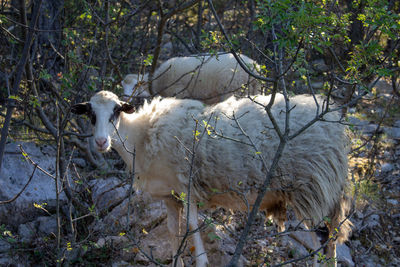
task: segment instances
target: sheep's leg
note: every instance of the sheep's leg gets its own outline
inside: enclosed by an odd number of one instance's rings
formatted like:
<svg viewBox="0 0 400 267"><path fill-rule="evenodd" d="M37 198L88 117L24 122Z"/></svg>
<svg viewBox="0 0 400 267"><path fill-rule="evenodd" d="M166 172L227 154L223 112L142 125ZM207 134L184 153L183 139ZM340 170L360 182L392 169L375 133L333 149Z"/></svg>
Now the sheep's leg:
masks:
<svg viewBox="0 0 400 267"><path fill-rule="evenodd" d="M320 247L320 243L318 239L318 237L316 233L316 232L312 231L314 232L310 232L311 234L311 236L313 244L313 251L314 251ZM313 267L317 267L320 266L318 262L318 254L316 254L315 256L314 254L313 263Z"/></svg>
<svg viewBox="0 0 400 267"><path fill-rule="evenodd" d="M308 250L314 251L320 247L320 242L319 242L317 234L314 232L310 232L311 237L312 241L312 247L306 242L293 233L290 233L289 236L302 245ZM318 254L314 255L312 267L317 267L319 266L318 259Z"/></svg>
<svg viewBox="0 0 400 267"><path fill-rule="evenodd" d="M336 267L337 266L336 253L336 240L333 238L331 238L328 242L326 249L326 255L328 260L329 260L327 265ZM337 227L333 227L332 224L327 224L327 225L329 232L329 236L331 237L338 233L336 231ZM338 221L337 223L335 220L333 221L334 225L338 225Z"/></svg>
<svg viewBox="0 0 400 267"><path fill-rule="evenodd" d="M334 240L330 240L328 243L327 247L327 251L326 255L328 260L329 260L327 266L331 266L335 267L337 266L336 253L336 241Z"/></svg>
<svg viewBox="0 0 400 267"><path fill-rule="evenodd" d="M195 203L191 202L190 204L189 211L189 226L191 231L196 231L193 235L195 249L196 263L196 267L204 267L208 265L208 261L204 246L201 237L200 232L197 230L199 229L198 224L198 216L197 207Z"/></svg>
<svg viewBox="0 0 400 267"><path fill-rule="evenodd" d="M171 236L172 253L173 265L171 266L175 266L175 261L177 261L177 267L182 267L184 266L182 258L181 258L179 254L176 258L175 256L179 247L179 240L181 225L181 217L182 205L176 201L172 199L165 199L164 201L166 205L167 211L167 226Z"/></svg>

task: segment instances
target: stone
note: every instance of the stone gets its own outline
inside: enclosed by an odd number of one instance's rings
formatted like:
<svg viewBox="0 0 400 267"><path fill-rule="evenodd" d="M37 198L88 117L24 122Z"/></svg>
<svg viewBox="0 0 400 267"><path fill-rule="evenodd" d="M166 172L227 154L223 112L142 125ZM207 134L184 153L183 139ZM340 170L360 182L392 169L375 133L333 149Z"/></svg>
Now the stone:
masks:
<svg viewBox="0 0 400 267"><path fill-rule="evenodd" d="M378 93L382 94L386 93L391 94L393 90L391 82L383 79L380 79L375 85L374 87Z"/></svg>
<svg viewBox="0 0 400 267"><path fill-rule="evenodd" d="M352 107L353 108L348 108L348 112L349 114L353 114L356 113L357 109L356 111L356 108Z"/></svg>
<svg viewBox="0 0 400 267"><path fill-rule="evenodd" d="M89 186L91 187L92 195L92 199L95 204L96 208L100 211L106 210L111 207L122 201L126 198L129 192L129 185L121 186L122 182L116 177L112 177L105 179L97 179L89 181Z"/></svg>
<svg viewBox="0 0 400 267"><path fill-rule="evenodd" d="M396 139L400 139L400 127L386 127L385 126L384 131L388 136L389 138Z"/></svg>
<svg viewBox="0 0 400 267"><path fill-rule="evenodd" d="M169 55L171 54L173 50L173 46L172 42L168 42L162 45L162 52L165 54Z"/></svg>
<svg viewBox="0 0 400 267"><path fill-rule="evenodd" d="M209 261L211 266L225 266L226 264L231 258L235 250L237 243L237 241L231 237L230 237L229 233L224 231L224 227L209 226L204 230L201 233L202 240L204 241L205 247ZM245 266L247 261L243 255L241 255L238 261L238 266Z"/></svg>
<svg viewBox="0 0 400 267"><path fill-rule="evenodd" d="M119 247L121 248L125 245L129 243L129 239L125 236L121 235L123 236L108 236L104 238L100 238L97 242L96 244L100 247L103 247L107 245L115 247Z"/></svg>
<svg viewBox="0 0 400 267"><path fill-rule="evenodd" d="M369 124L365 125L361 125L360 127L355 127L363 133L361 134L370 135L374 134L378 127L378 125L374 124Z"/></svg>
<svg viewBox="0 0 400 267"><path fill-rule="evenodd" d="M313 243L312 236L310 232L302 231L295 231L291 233L290 232L290 237L300 244L308 249L315 249L315 247ZM317 243L316 245L318 245Z"/></svg>
<svg viewBox="0 0 400 267"><path fill-rule="evenodd" d="M293 90L295 94L304 94L308 93L309 95L310 91L307 85L305 85L303 81L299 80L295 80L297 81L295 82Z"/></svg>
<svg viewBox="0 0 400 267"><path fill-rule="evenodd" d="M364 222L364 226L365 225L369 228L374 228L372 227L380 226L380 224L379 215L375 214L371 214L373 215L368 216Z"/></svg>
<svg viewBox="0 0 400 267"><path fill-rule="evenodd" d="M34 166L24 158L18 146L22 145L28 156L42 168L53 176L55 169L55 164L56 158L51 149L46 150L46 154L43 153L40 148L33 143L13 142L6 144L4 157L0 177L0 201L9 200L19 193L27 183L33 172ZM36 169L31 181L19 197L11 203L0 206L0 224L5 224L15 226L29 221L38 216L43 214L43 210L34 207L34 204L46 205L46 209L50 210L55 209L56 201L55 203L56 196L54 179L38 169ZM61 204L66 203L66 197L63 191L60 195ZM13 214L13 216L8 215Z"/></svg>
<svg viewBox="0 0 400 267"><path fill-rule="evenodd" d="M119 262L115 262L110 265L113 267L127 267L134 266L125 261L117 261Z"/></svg>
<svg viewBox="0 0 400 267"><path fill-rule="evenodd" d="M166 209L164 202L160 201L155 201L157 202L152 202L148 204L145 216L140 216L141 220L135 223L146 229L150 229L154 227L154 225L158 224L159 223L163 220L167 218L167 214Z"/></svg>
<svg viewBox="0 0 400 267"><path fill-rule="evenodd" d="M364 127L369 124L369 122L365 120L360 120L359 118L352 116L348 116L347 121L350 124L356 127L356 129L360 129L360 128Z"/></svg>
<svg viewBox="0 0 400 267"><path fill-rule="evenodd" d="M18 256L13 255L9 255L9 253L0 253L0 266L4 266L21 267L32 266L30 263L25 260L27 259L22 259Z"/></svg>
<svg viewBox="0 0 400 267"><path fill-rule="evenodd" d="M219 230L212 227L209 227L200 233L206 250L210 266L224 266L231 258L235 248L236 242L226 234ZM171 238L165 221L153 229L140 240L141 247L149 256L151 251L154 258L166 263L167 263L172 261ZM183 260L186 266L195 266L195 260L194 256L190 250L193 246L193 241L191 237L188 237L186 249L183 254ZM146 256L139 252L135 257L130 253L125 253L122 260L130 261L132 257L143 265L153 266L150 261ZM244 266L245 258L241 256L238 263L238 266ZM209 235L212 231L217 238L209 239Z"/></svg>
<svg viewBox="0 0 400 267"><path fill-rule="evenodd" d="M146 254L152 254L155 259L160 259L162 263L172 259L171 240L169 232L167 228L166 222L165 222L150 231L140 240L141 248ZM137 261L150 263L150 260L143 254L139 252L134 259ZM133 257L132 253L124 253L121 259L128 261Z"/></svg>
<svg viewBox="0 0 400 267"><path fill-rule="evenodd" d="M394 168L393 164L389 163L385 163L381 165L381 172L386 173L392 171Z"/></svg>
<svg viewBox="0 0 400 267"><path fill-rule="evenodd" d="M325 64L325 63L324 59L317 59L311 62L311 64L312 68L316 71L321 73L324 72L328 71L329 70L329 66Z"/></svg>
<svg viewBox="0 0 400 267"><path fill-rule="evenodd" d="M320 81L322 82L315 81L317 82L313 82L310 84L313 89L322 89L324 84L324 82Z"/></svg>
<svg viewBox="0 0 400 267"><path fill-rule="evenodd" d="M290 249L290 252L293 256L295 258L301 257L309 254L309 253L305 247L300 243L291 237L289 236L284 235L281 239L281 244L282 246Z"/></svg>
<svg viewBox="0 0 400 267"><path fill-rule="evenodd" d="M11 249L11 245L6 240L2 239L0 239L0 253L8 252Z"/></svg>
<svg viewBox="0 0 400 267"><path fill-rule="evenodd" d="M38 227L38 231L43 234L45 235L49 235L54 234L56 237L57 231L57 221L55 217L46 216L42 216L38 218L37 217Z"/></svg>
<svg viewBox="0 0 400 267"><path fill-rule="evenodd" d="M354 267L355 265L354 261L352 259L350 248L344 244L337 244L336 248L337 250L337 259L338 263L341 263L343 267L345 266L350 267Z"/></svg>
<svg viewBox="0 0 400 267"><path fill-rule="evenodd" d="M72 161L74 164L81 168L83 168L87 166L87 161L85 159L81 158L73 158Z"/></svg>
<svg viewBox="0 0 400 267"><path fill-rule="evenodd" d="M94 225L94 229L97 231L113 232L113 228L114 230L118 227L125 230L128 225L133 225L134 220L136 217L136 213L135 213L133 208L133 204L131 204L132 207L130 216L127 219L127 215L129 199L125 199L121 204L117 206L113 209L105 216L100 224L96 222L96 225Z"/></svg>
<svg viewBox="0 0 400 267"><path fill-rule="evenodd" d="M378 263L379 259L376 255L368 255L368 257L363 257L362 262L358 262L357 264L358 266L369 267L382 267L382 265Z"/></svg>
<svg viewBox="0 0 400 267"><path fill-rule="evenodd" d="M147 193L139 192L135 192L131 199L131 203L128 196L123 202L115 207L109 212L105 216L102 220L94 222L94 224L90 227L95 231L109 232L111 233L116 231L116 229L125 229L128 227L132 227L149 230L153 228L164 220L165 220L167 215L165 204L161 201L153 201ZM128 205L129 207L129 218L127 217L128 213Z"/></svg>
<svg viewBox="0 0 400 267"><path fill-rule="evenodd" d="M31 242L36 238L37 234L37 221L32 221L34 222L28 222L24 224L20 224L18 227L18 233L19 237L22 242L30 243Z"/></svg>

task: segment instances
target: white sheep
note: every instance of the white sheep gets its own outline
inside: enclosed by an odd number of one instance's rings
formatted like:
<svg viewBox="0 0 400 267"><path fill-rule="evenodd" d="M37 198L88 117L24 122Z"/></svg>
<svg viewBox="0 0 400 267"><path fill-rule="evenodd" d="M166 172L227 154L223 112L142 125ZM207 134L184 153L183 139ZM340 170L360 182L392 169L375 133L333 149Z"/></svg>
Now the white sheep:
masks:
<svg viewBox="0 0 400 267"><path fill-rule="evenodd" d="M248 206L243 199L244 195L251 207L254 202L279 143L279 139L263 107L246 98L237 99L233 96L225 101L213 106L205 106L201 101L170 98L155 98L135 112L131 105L119 100L115 94L107 91L100 91L87 102L74 105L71 112L78 114L87 114L94 119L94 138L98 150L105 153L113 146L132 171L133 165L131 151L136 150L135 167L136 187L151 194L156 199L164 199L167 209L167 225L173 240L172 244L173 254L177 251L179 243L181 208L189 206L189 223L191 231L198 228L198 203L202 208L223 207L235 210L246 210ZM289 141L278 164L277 171L264 198L260 208L276 219L281 226L286 218L286 205L290 205L294 210L299 220L303 220L308 227L318 226L325 217L330 217L328 227L330 235L336 234L335 229L339 229L337 236L339 241L347 240L351 223L347 220L339 227L349 206L344 191L347 185L347 146L348 142L343 125L319 121L295 138ZM294 133L315 116L316 109L313 97L301 95L291 98L290 129ZM205 267L208 262L199 231L193 234L197 266ZM285 118L285 102L282 95L277 95L272 111L279 126L283 129ZM190 161L193 154L191 150L194 139L198 144L194 156L190 194L190 198L184 206L172 192L189 194ZM336 249L335 241L331 240L328 246L327 257L335 257ZM232 119L233 113L241 127L253 141L257 151ZM339 120L339 113L328 113L324 118L329 121ZM256 96L257 103L268 104L270 96ZM259 157L260 153L268 166L263 165ZM196 131L195 121L199 123Z"/></svg>
<svg viewBox="0 0 400 267"><path fill-rule="evenodd" d="M238 63L232 54L221 54L217 55L176 57L170 59L160 65L153 74L153 80L152 84L153 96L158 95L166 97L189 98L203 101L207 104L212 104L220 102L235 93L242 95L252 95L259 94L261 89L261 83L244 71ZM136 88L133 96L140 97L149 97L150 95L148 88L148 73L142 75L128 74L121 83L124 89L124 94L127 98L132 95L134 88ZM260 70L259 65L253 60L244 55L238 54L251 71ZM146 84L142 86L136 86L139 81Z"/></svg>

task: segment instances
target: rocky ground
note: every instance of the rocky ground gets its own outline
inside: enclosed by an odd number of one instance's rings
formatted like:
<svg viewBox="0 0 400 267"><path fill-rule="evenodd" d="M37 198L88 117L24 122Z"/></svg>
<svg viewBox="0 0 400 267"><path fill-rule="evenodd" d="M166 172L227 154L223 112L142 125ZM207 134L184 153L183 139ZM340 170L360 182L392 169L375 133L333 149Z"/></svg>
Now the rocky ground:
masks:
<svg viewBox="0 0 400 267"><path fill-rule="evenodd" d="M350 240L338 247L338 261L341 266L400 266L400 108L398 99L393 99L389 91L381 87L358 107L350 109L348 121L350 125L354 150L351 155L350 176L356 197L354 214L351 219L354 225ZM64 258L73 266L155 266L143 253L164 264L171 264L170 241L166 225L166 212L163 202L152 202L146 194L136 193L129 199L129 180L124 176L111 176L105 179L106 173L97 171L88 172L84 161L78 158L73 160L77 172L70 175L69 183L73 192L79 192L75 198L85 200L80 204L87 209L87 216L76 220L75 228L70 228L68 220L63 221L61 248ZM0 205L0 266L41 266L54 264L57 227L55 183L51 176L54 172L54 149L50 146L39 147L31 143L21 143L27 155L44 170L36 169L25 160L16 142L8 144L0 182L0 200L10 199L19 192L32 176L32 180L24 192L13 202ZM312 247L308 233L301 230L278 236L274 225L267 222L262 214L258 217L249 243L241 259L243 266L261 266L265 263L275 264L298 258L308 254L307 245ZM243 228L245 215L219 209L212 212L202 214L202 218L212 218L213 223L202 232L211 266L223 266L231 256L235 247L237 232ZM63 218L68 218L68 214L75 212L62 192L59 196ZM194 263L190 239L184 254L184 261L189 266ZM292 262L286 266L304 266L311 261ZM286 226L293 229L297 222L291 221ZM73 233L77 239L74 243Z"/></svg>

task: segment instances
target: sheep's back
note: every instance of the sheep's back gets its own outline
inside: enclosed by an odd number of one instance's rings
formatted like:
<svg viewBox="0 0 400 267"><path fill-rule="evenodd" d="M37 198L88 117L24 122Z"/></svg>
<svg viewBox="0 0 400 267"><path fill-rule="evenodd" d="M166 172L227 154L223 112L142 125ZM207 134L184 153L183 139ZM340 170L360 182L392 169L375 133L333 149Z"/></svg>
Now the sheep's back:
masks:
<svg viewBox="0 0 400 267"><path fill-rule="evenodd" d="M192 170L196 196L205 199L228 190L238 190L249 194L256 191L263 182L277 150L279 139L263 107L246 99L236 99L232 97L216 106L204 107L200 102L191 100L160 100L168 102L161 111L155 111L153 126L150 130L152 145L147 148L157 152L160 157L167 157L170 165L180 178L181 190L187 189L193 144L196 144L194 167ZM298 136L288 142L279 161L277 173L271 182L271 190L283 192L301 218L314 218L314 223L326 216L325 212L331 210L341 195L346 184L347 164L347 143L343 125L335 123L318 121ZM312 96L297 96L291 98L290 129L293 135L316 116L316 107ZM283 96L277 95L272 112L283 133L286 111ZM270 96L258 96L254 99L260 103L267 104ZM327 120L338 120L340 116L336 113L326 116ZM239 128L239 125L250 138L251 142ZM266 166L260 161L260 155L264 158ZM253 142L255 147L248 145Z"/></svg>
<svg viewBox="0 0 400 267"><path fill-rule="evenodd" d="M215 103L224 100L235 91L240 91L242 85L251 82L250 91L251 94L257 93L254 78L251 78L240 66L236 61L231 54L224 54L217 57L213 56L185 57L173 58L165 62L158 68L154 74L153 89L162 96L176 96L180 98L191 98L205 101L207 103ZM250 69L255 69L252 65L256 62L241 54L243 61L250 66Z"/></svg>
<svg viewBox="0 0 400 267"><path fill-rule="evenodd" d="M312 218L315 224L324 217L327 216L326 212L332 210L335 204L341 196L347 180L347 160L348 142L344 126L338 123L318 121L298 136L288 142L284 150L278 165L278 170L271 184L272 190L284 191L300 218ZM257 149L237 144L233 146L241 146L228 159L224 152L219 155L224 161L231 161L229 172L219 177L225 181L218 180L219 184L241 185L254 186L254 181L258 186L264 181L267 171L257 156L262 155L269 169L279 144L279 139L266 113L262 107L255 105L249 100L242 100L236 101L230 99L220 106L226 115L235 110L236 116L240 125L256 145ZM304 95L290 98L290 104L293 108L290 114L290 133L294 134L315 117L317 109L313 97ZM282 95L278 95L272 112L282 132L284 131L285 118L286 114L285 102ZM329 121L339 121L339 113L331 113L324 118ZM256 101L267 104L269 97L259 96ZM232 127L225 127L224 132L228 134L230 129L240 136L240 132ZM213 170L208 173L204 173L202 179L212 175ZM249 142L242 134L240 139ZM319 103L322 108L322 100L318 98ZM212 182L211 186L216 186L216 182Z"/></svg>

